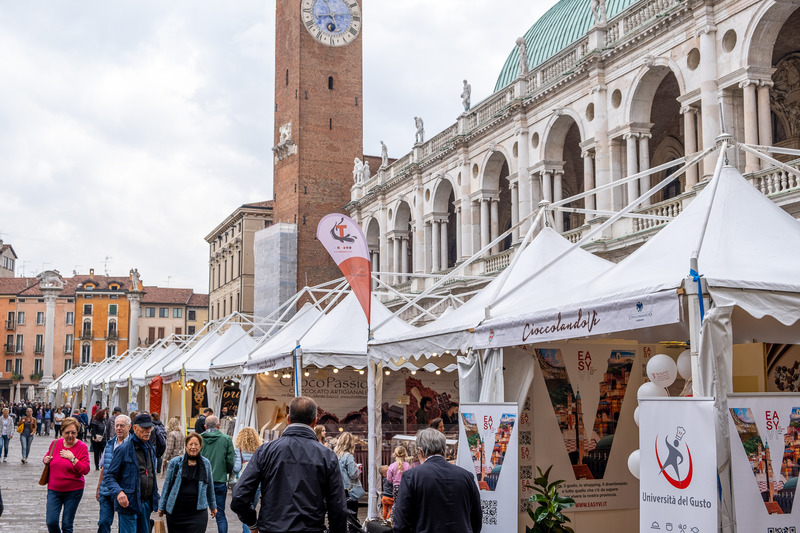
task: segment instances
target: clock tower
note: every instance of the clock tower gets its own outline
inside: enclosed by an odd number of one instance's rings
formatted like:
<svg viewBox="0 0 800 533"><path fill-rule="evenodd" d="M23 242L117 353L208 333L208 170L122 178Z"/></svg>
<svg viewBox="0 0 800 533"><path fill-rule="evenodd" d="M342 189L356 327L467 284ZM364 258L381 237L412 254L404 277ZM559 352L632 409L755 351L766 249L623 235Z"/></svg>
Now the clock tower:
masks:
<svg viewBox="0 0 800 533"><path fill-rule="evenodd" d="M276 0L275 88L274 205L274 222L295 224L297 232L297 260L296 275L297 289L318 284L341 276L338 268L315 237L317 224L324 215L333 212L345 213L344 206L350 199L354 159L363 157L361 0Z"/></svg>

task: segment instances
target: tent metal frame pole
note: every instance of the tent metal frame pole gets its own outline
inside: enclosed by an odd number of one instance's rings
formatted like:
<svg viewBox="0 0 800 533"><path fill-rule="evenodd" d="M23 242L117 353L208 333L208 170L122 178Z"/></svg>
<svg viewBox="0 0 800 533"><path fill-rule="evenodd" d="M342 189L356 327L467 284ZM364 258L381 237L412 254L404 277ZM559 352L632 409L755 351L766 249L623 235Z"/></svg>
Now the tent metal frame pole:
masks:
<svg viewBox="0 0 800 533"><path fill-rule="evenodd" d="M188 421L186 415L186 387L185 370L183 366L181 368L180 390L181 396L181 407L182 417L181 417L183 429L183 434L186 435L188 430Z"/></svg>

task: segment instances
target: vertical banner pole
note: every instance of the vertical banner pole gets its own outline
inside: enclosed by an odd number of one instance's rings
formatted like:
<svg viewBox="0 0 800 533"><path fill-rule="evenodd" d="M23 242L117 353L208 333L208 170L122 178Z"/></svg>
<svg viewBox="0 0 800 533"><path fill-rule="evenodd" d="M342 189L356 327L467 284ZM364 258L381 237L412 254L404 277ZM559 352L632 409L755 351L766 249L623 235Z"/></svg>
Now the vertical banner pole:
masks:
<svg viewBox="0 0 800 533"><path fill-rule="evenodd" d="M299 339L293 352L293 362L294 384L295 397L302 396L302 378L301 374L303 366L302 359L302 352Z"/></svg>
<svg viewBox="0 0 800 533"><path fill-rule="evenodd" d="M188 428L188 421L186 417L186 388L185 369L182 364L181 371L181 378L180 382L181 394L181 404L183 432L186 436Z"/></svg>

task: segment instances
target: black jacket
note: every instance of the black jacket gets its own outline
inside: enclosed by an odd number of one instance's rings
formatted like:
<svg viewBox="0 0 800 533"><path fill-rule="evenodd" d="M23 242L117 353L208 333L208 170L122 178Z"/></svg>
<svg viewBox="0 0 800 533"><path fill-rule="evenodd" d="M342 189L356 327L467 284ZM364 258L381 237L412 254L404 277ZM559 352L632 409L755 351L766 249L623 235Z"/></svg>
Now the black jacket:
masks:
<svg viewBox="0 0 800 533"><path fill-rule="evenodd" d="M346 533L346 506L344 488L339 470L338 460L334 452L318 443L313 428L300 424L291 424L280 439L264 444L256 451L234 489L231 502L231 508L247 526L256 523L261 533L286 533L321 532L324 528L324 516L328 513L330 533ZM252 505L259 483L261 487L261 505L258 517Z"/></svg>
<svg viewBox="0 0 800 533"><path fill-rule="evenodd" d="M206 418L204 415L200 415L196 418L195 427L195 432L199 434L203 433L205 430L205 422Z"/></svg>
<svg viewBox="0 0 800 533"><path fill-rule="evenodd" d="M393 506L393 532L398 533L480 533L482 525L482 516L480 496L474 474L462 468L449 464L442 456L432 456L422 464L403 473L398 496Z"/></svg>

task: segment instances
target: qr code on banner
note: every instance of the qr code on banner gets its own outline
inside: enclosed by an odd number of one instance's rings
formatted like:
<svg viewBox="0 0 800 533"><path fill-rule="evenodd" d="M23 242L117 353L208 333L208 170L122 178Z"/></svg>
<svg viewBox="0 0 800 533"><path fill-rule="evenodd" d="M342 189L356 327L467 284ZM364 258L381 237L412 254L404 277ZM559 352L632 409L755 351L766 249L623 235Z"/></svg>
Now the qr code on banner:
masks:
<svg viewBox="0 0 800 533"><path fill-rule="evenodd" d="M524 405L523 410L530 410L530 397L526 398Z"/></svg>
<svg viewBox="0 0 800 533"><path fill-rule="evenodd" d="M522 445L531 445L531 432L529 431L521 431L519 434L519 444Z"/></svg>
<svg viewBox="0 0 800 533"><path fill-rule="evenodd" d="M525 480L531 480L533 477L532 465L524 465L519 467L520 479Z"/></svg>
<svg viewBox="0 0 800 533"><path fill-rule="evenodd" d="M481 500L482 514L482 523L485 525L497 525L497 500Z"/></svg>
<svg viewBox="0 0 800 533"><path fill-rule="evenodd" d="M529 499L522 499L520 500L519 513L521 514L525 513L532 508L532 504Z"/></svg>
<svg viewBox="0 0 800 533"><path fill-rule="evenodd" d="M767 529L767 533L797 533L796 529L797 528L793 526L790 526L786 527L770 527Z"/></svg>

